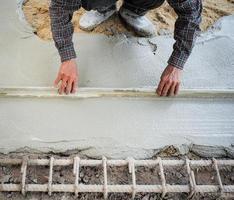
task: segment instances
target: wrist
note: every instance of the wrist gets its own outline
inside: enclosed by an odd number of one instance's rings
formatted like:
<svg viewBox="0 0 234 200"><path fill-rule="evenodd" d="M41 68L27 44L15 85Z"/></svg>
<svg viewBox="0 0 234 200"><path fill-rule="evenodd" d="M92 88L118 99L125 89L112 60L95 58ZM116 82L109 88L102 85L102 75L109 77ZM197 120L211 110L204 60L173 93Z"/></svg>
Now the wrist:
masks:
<svg viewBox="0 0 234 200"><path fill-rule="evenodd" d="M169 64L167 67L167 68L171 68L172 70L173 71L182 72L183 70L184 69L177 66Z"/></svg>
<svg viewBox="0 0 234 200"><path fill-rule="evenodd" d="M59 54L60 56L61 62L69 61L69 60L77 58L76 57L76 53L74 49L72 48L74 47L71 47L72 49L71 48L69 52L67 49L59 50Z"/></svg>
<svg viewBox="0 0 234 200"><path fill-rule="evenodd" d="M74 58L70 59L67 60L63 61L62 60L62 64L67 64L76 62Z"/></svg>
<svg viewBox="0 0 234 200"><path fill-rule="evenodd" d="M190 55L188 55L185 53L181 51L175 50L174 50L171 55L168 61L168 65L171 65L182 70L189 56Z"/></svg>

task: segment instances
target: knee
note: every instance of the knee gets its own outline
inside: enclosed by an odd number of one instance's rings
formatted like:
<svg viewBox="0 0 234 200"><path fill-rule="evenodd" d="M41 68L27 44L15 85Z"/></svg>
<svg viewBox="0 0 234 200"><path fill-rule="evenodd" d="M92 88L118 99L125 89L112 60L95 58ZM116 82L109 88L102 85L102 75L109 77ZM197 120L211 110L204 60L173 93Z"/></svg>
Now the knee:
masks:
<svg viewBox="0 0 234 200"><path fill-rule="evenodd" d="M152 9L160 7L165 1L166 0L154 0L151 7L148 9Z"/></svg>
<svg viewBox="0 0 234 200"><path fill-rule="evenodd" d="M81 2L83 8L86 10L95 10L99 8L105 7L109 7L115 4L116 2L116 0L81 0L82 4Z"/></svg>

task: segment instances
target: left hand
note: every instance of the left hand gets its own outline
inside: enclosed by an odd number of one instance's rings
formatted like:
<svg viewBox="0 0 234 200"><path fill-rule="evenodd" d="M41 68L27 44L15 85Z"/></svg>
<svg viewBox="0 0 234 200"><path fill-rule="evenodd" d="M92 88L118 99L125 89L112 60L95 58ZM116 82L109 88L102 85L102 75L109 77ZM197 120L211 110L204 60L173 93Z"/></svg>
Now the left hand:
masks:
<svg viewBox="0 0 234 200"><path fill-rule="evenodd" d="M157 89L156 92L159 96L173 96L178 94L179 89L180 85L180 81L182 72L182 70L171 65L168 65L164 71L161 76L161 79Z"/></svg>

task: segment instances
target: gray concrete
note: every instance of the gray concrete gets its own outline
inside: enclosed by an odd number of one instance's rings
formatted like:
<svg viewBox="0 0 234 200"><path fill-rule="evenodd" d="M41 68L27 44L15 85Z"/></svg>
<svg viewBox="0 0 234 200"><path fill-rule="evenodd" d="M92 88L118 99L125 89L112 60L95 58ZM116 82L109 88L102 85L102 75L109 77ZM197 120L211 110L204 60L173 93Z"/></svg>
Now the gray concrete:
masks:
<svg viewBox="0 0 234 200"><path fill-rule="evenodd" d="M230 148L234 143L234 103L233 98L222 99L218 98L204 99L173 99L163 100L128 98L101 98L80 100L27 98L18 99L12 98L0 98L0 152L8 152L25 146L46 151L50 150L61 151L72 149L82 150L84 154L94 157L105 155L114 158L125 157L131 155L137 158L143 158L151 156L159 149L167 145L175 145L185 152L191 144L224 147L219 155L234 151ZM162 71L172 50L173 40L171 36L162 36L151 39L129 38L123 35L108 37L101 35L86 35L82 34L74 36L74 42L77 50L80 75L79 85L83 87L97 87L130 88L153 87L157 85ZM36 37L23 19L22 13L18 16L16 12L17 7L15 1L4 0L0 8L0 21L1 25L0 32L0 87L40 87L51 86L56 75L59 65L59 60L57 52L52 43L43 41ZM214 28L201 36L198 41L191 57L186 65L183 80L183 88L234 89L234 15L220 20ZM154 56L154 44L157 44L158 48Z"/></svg>
<svg viewBox="0 0 234 200"><path fill-rule="evenodd" d="M172 49L173 40L171 36L162 36L151 39L151 43L157 43L158 49L155 55L152 53L153 47L149 45L146 39L128 38L123 35L116 37L107 37L103 35L93 35L75 34L74 41L77 50L80 75L79 86L84 87L138 87L157 86L161 73L166 66ZM59 60L57 52L52 42L46 42L41 40L35 36L30 28L26 25L24 20L20 21L16 13L16 4L14 0L10 1L4 0L1 6L1 15L0 20L1 24L0 35L0 43L2 47L0 50L0 72L1 76L0 83L0 87L17 86L51 86L55 78L59 65ZM217 31L211 31L200 38L185 68L183 83L183 88L234 88L234 58L233 54L234 50L234 16L230 16L221 21L218 25Z"/></svg>
<svg viewBox="0 0 234 200"><path fill-rule="evenodd" d="M169 144L177 146L195 144L206 145L211 146L216 145L229 146L234 140L234 112L233 99L179 99L157 100L153 99L121 98L110 98L77 100L51 99L29 99L6 98L0 100L0 125L1 131L0 150L5 152L26 146L44 151L48 150L63 151L77 148L81 150L85 149L85 154L92 156L104 154L110 157L118 157L129 155L133 155L136 157L146 157L153 154L155 149L159 149Z"/></svg>

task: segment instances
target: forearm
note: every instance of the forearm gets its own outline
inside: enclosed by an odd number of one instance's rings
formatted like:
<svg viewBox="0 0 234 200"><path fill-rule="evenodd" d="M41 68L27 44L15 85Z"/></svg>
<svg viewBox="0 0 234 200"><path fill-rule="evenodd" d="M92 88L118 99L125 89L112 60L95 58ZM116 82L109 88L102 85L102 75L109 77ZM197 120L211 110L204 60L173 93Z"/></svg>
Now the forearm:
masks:
<svg viewBox="0 0 234 200"><path fill-rule="evenodd" d="M49 8L51 21L51 29L53 38L55 45L58 50L61 60L61 62L75 58L76 58L76 54L74 48L72 40L73 31L73 26L71 22L72 17L74 10L78 9L80 7L79 2L81 1L77 0L77 1L75 5L71 5L70 6L69 1L63 0L65 1L57 0L52 0Z"/></svg>
<svg viewBox="0 0 234 200"><path fill-rule="evenodd" d="M195 42L197 37L200 32L200 28L199 26L201 22L201 18L202 4L201 0L184 0L180 1L172 0L168 0L168 2L174 9L178 16L175 25L174 38L176 41L173 47L173 51L168 61L168 64L174 66L178 68L183 69L184 66L192 51Z"/></svg>

